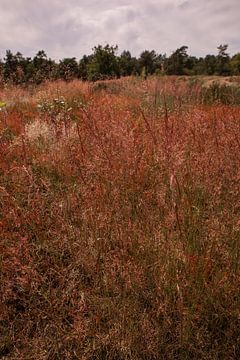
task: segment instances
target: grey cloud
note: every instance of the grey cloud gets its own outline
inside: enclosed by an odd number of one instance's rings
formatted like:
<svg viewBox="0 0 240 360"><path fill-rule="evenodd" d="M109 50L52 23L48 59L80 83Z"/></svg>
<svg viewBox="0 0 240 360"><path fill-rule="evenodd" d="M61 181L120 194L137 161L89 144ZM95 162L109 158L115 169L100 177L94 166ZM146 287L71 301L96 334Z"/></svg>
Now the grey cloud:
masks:
<svg viewBox="0 0 240 360"><path fill-rule="evenodd" d="M81 57L84 53L89 54L94 45L107 43L119 45L120 50L129 49L135 56L145 49L154 49L158 52L169 54L178 47L182 45L189 45L189 53L198 56L216 52L216 47L221 43L229 43L229 49L231 53L240 52L240 41L239 37L240 23L240 0L184 0L104 0L100 1L82 0L37 0L33 1L25 0L0 0L0 29L2 36L0 40L0 57L4 56L5 50L10 48L14 51L21 51L24 55L32 56L40 49L45 49L50 57L58 59L63 57L72 56Z"/></svg>

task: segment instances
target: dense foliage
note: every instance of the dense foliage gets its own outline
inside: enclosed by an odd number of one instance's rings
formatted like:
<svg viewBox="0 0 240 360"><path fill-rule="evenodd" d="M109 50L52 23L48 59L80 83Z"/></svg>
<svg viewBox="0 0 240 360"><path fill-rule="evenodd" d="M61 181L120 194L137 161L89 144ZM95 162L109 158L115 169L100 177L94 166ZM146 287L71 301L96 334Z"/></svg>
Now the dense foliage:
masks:
<svg viewBox="0 0 240 360"><path fill-rule="evenodd" d="M183 46L178 49L169 56L158 54L153 50L151 51L146 50L141 53L139 58L133 57L129 51L123 51L121 55L117 55L118 47L109 45L103 46L99 45L94 47L91 55L85 55L78 62L75 57L71 58L65 58L57 62L48 58L44 51L39 51L33 59L29 57L25 58L19 51L15 55L8 49L4 60L0 62L0 73L2 82L10 82L15 84L34 83L38 84L45 80L53 80L60 79L67 80L78 79L96 81L94 80L117 78L121 76L138 75L142 75L146 78L148 75L155 74L180 75L236 75L240 74L240 53L230 57L227 51L228 45L220 45L218 48L218 55L206 55L206 58L191 56L187 53L188 46Z"/></svg>

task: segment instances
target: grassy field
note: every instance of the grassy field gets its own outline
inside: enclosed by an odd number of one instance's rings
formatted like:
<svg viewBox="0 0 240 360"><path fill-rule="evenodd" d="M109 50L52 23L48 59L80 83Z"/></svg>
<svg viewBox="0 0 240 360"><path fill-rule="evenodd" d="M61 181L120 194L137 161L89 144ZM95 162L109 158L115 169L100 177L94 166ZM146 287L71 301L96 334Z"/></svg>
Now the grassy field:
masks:
<svg viewBox="0 0 240 360"><path fill-rule="evenodd" d="M147 79L135 78L89 84L76 81L69 83L57 82L26 89L9 86L0 90L0 354L0 359L37 360L149 360L188 359L231 360L240 358L240 79L160 77Z"/></svg>

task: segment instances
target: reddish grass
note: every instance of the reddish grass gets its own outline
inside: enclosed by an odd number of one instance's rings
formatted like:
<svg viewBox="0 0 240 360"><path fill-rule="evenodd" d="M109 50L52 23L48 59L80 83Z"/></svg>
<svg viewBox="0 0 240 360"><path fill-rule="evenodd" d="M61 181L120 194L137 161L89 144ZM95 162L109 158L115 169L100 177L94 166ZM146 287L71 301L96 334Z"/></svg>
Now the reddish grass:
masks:
<svg viewBox="0 0 240 360"><path fill-rule="evenodd" d="M239 271L240 249L240 107L217 105L205 106L191 99L199 97L199 86L189 89L187 82L179 82L178 78L142 81L131 79L106 82L105 88L78 82L49 84L24 93L24 104L20 97L0 115L0 269L1 273L0 318L0 359L60 359L114 359L238 359L240 355L240 275ZM62 96L71 106L70 115L37 111L37 102L50 100ZM29 136L28 125L37 121L56 136ZM0 92L6 102L21 90L13 89Z"/></svg>

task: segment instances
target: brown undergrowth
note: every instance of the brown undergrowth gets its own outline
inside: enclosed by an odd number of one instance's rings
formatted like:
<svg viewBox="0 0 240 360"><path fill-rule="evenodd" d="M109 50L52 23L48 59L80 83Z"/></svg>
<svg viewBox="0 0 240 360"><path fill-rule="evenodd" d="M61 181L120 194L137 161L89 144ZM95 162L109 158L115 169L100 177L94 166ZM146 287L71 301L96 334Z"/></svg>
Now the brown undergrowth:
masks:
<svg viewBox="0 0 240 360"><path fill-rule="evenodd" d="M193 98L199 99L199 85L189 87L186 81L181 82L176 78L168 79L144 81L129 79L106 83L104 87L77 82L48 84L24 94L24 101L19 97L0 112L0 287L0 358L24 360L125 359L240 359L240 275L239 271L240 249L240 108L219 103L205 105ZM1 92L2 100L14 99L14 89Z"/></svg>

